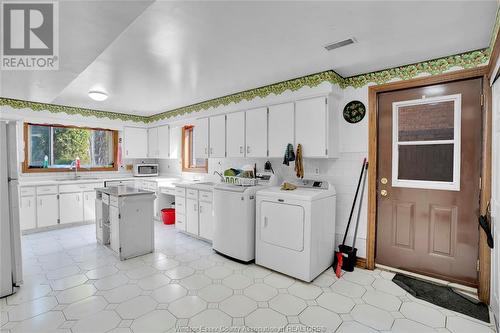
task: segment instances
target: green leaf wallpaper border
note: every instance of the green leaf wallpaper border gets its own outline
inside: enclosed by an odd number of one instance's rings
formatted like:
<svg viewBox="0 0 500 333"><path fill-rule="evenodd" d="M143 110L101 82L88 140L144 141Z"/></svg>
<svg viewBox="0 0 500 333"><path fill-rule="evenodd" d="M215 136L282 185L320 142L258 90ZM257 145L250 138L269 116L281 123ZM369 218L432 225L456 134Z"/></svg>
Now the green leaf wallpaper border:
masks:
<svg viewBox="0 0 500 333"><path fill-rule="evenodd" d="M146 117L121 113L97 110L75 107L36 102L14 99L0 97L0 106L9 106L15 109L22 109L27 108L33 111L47 111L53 113L65 113L71 115L80 115L86 117L94 116L98 118L107 118L111 120L117 120L139 122L144 122Z"/></svg>
<svg viewBox="0 0 500 333"><path fill-rule="evenodd" d="M370 73L344 78L334 71L330 70L280 82L213 99L150 116L141 116L105 111L35 102L12 99L0 97L0 106L9 106L15 109L29 108L34 111L48 111L54 113L65 113L70 115L93 116L99 118L107 118L113 120L117 120L149 123L216 107L223 106L244 101L249 101L257 97L263 98L272 94L278 95L288 90L295 91L305 86L315 87L325 82L339 85L343 90L349 87L360 88L372 83L377 84L383 84L395 79L408 80L422 74L428 74L433 75L440 74L454 67L466 69L486 65L490 59L491 48L482 49L432 60ZM499 20L497 15L496 33L498 33Z"/></svg>

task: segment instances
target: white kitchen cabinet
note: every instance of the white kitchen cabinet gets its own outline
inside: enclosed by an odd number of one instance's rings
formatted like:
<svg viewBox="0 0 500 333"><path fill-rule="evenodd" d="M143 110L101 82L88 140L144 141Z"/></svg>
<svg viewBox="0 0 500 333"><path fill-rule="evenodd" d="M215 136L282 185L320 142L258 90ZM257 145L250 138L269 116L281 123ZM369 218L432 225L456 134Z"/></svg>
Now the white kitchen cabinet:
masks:
<svg viewBox="0 0 500 333"><path fill-rule="evenodd" d="M174 159L180 159L181 157L181 144L182 128L180 127L174 127L170 128L170 151L169 158Z"/></svg>
<svg viewBox="0 0 500 333"><path fill-rule="evenodd" d="M246 118L245 122L246 126L246 157L267 157L267 108L265 107L263 108L254 109L246 111Z"/></svg>
<svg viewBox="0 0 500 333"><path fill-rule="evenodd" d="M159 128L155 127L153 128L149 128L148 131L148 157L151 158L158 158L159 156L159 150L158 133L158 129Z"/></svg>
<svg viewBox="0 0 500 333"><path fill-rule="evenodd" d="M189 233L197 236L199 231L199 227L198 222L199 224L198 213L198 200L196 199L186 199L186 231Z"/></svg>
<svg viewBox="0 0 500 333"><path fill-rule="evenodd" d="M37 227L42 227L53 226L58 224L59 212L59 202L57 194L48 194L46 195L37 195Z"/></svg>
<svg viewBox="0 0 500 333"><path fill-rule="evenodd" d="M290 143L294 146L294 103L286 103L284 104L274 105L269 107L268 118L268 157L281 158L284 156L287 145Z"/></svg>
<svg viewBox="0 0 500 333"><path fill-rule="evenodd" d="M295 145L302 144L303 157L338 157L338 143L339 141L337 128L338 122L335 115L338 114L329 103L327 97L318 97L297 101L295 105Z"/></svg>
<svg viewBox="0 0 500 333"><path fill-rule="evenodd" d="M158 158L162 159L166 159L169 158L170 150L169 152L170 133L168 124L163 126L160 126L157 128L158 132Z"/></svg>
<svg viewBox="0 0 500 333"><path fill-rule="evenodd" d="M209 132L210 138L209 142L210 146L209 152L209 156L213 158L224 158L226 155L226 115L218 115L210 118L209 125Z"/></svg>
<svg viewBox="0 0 500 333"><path fill-rule="evenodd" d="M212 205L210 202L206 202L200 201L199 204L199 235L200 237L208 240L212 240L213 220L213 216Z"/></svg>
<svg viewBox="0 0 500 333"><path fill-rule="evenodd" d="M194 123L193 139L194 153L195 158L205 159L209 157L209 118L203 118L201 119L197 119Z"/></svg>
<svg viewBox="0 0 500 333"><path fill-rule="evenodd" d="M77 193L64 193L60 194L59 201L59 213L60 223L62 224L80 222L84 221L83 214L83 196L81 191Z"/></svg>
<svg viewBox="0 0 500 333"><path fill-rule="evenodd" d="M237 112L233 113L227 114L226 123L226 137L227 157L245 157L245 112Z"/></svg>
<svg viewBox="0 0 500 333"><path fill-rule="evenodd" d="M120 244L119 223L119 210L117 207L109 205L109 211L110 233L110 247L114 252L119 253Z"/></svg>
<svg viewBox="0 0 500 333"><path fill-rule="evenodd" d="M20 230L27 230L36 228L36 211L35 196L30 196L28 197L21 197L20 202Z"/></svg>
<svg viewBox="0 0 500 333"><path fill-rule="evenodd" d="M143 158L147 157L148 153L148 133L147 129L143 128L131 127L124 127L123 136L123 144L124 158Z"/></svg>
<svg viewBox="0 0 500 333"><path fill-rule="evenodd" d="M96 192L94 191L86 191L88 192L83 192L83 199L84 203L83 207L84 211L83 218L84 216L84 221L94 221L96 220L95 211L95 206Z"/></svg>

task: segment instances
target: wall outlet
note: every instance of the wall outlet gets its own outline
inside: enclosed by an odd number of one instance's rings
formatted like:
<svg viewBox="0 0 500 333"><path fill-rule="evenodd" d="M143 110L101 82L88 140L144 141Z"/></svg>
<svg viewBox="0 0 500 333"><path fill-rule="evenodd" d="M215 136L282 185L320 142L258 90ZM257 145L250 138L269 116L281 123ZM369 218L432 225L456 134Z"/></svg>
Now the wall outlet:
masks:
<svg viewBox="0 0 500 333"><path fill-rule="evenodd" d="M318 175L320 174L320 168L318 167L317 166L314 170L315 174Z"/></svg>

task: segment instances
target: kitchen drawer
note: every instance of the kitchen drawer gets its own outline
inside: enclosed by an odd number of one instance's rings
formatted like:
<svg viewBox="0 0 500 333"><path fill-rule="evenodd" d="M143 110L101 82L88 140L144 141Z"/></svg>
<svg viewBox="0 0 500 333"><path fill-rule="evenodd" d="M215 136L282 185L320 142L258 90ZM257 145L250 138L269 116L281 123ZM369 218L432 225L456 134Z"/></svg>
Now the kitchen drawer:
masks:
<svg viewBox="0 0 500 333"><path fill-rule="evenodd" d="M118 207L118 197L114 196L109 196L110 199L108 200L110 201L109 205L113 206Z"/></svg>
<svg viewBox="0 0 500 333"><path fill-rule="evenodd" d="M109 205L110 203L110 196L107 194L103 193L102 196L102 200L104 204Z"/></svg>
<svg viewBox="0 0 500 333"><path fill-rule="evenodd" d="M180 230L184 231L186 230L185 215L177 214L176 215L175 227Z"/></svg>
<svg viewBox="0 0 500 333"><path fill-rule="evenodd" d="M168 195L175 195L175 189L173 188L161 188L161 193Z"/></svg>
<svg viewBox="0 0 500 333"><path fill-rule="evenodd" d="M176 215L179 214L185 214L185 202L184 198L180 197L176 197L175 204Z"/></svg>
<svg viewBox="0 0 500 333"><path fill-rule="evenodd" d="M199 191L199 200L201 201L208 202L212 202L212 192L210 191Z"/></svg>
<svg viewBox="0 0 500 333"><path fill-rule="evenodd" d="M186 191L186 197L188 198L197 200L198 198L198 190L187 188Z"/></svg>
<svg viewBox="0 0 500 333"><path fill-rule="evenodd" d="M175 187L175 194L176 196L180 196L185 197L185 195L186 189L183 187Z"/></svg>
<svg viewBox="0 0 500 333"><path fill-rule="evenodd" d="M98 187L102 187L102 183L89 183L87 184L70 184L60 185L59 188L59 192L62 193L72 193L77 192L92 191L96 188Z"/></svg>
<svg viewBox="0 0 500 333"><path fill-rule="evenodd" d="M21 187L20 190L20 196L23 197L30 196L34 196L35 194L35 187Z"/></svg>
<svg viewBox="0 0 500 333"><path fill-rule="evenodd" d="M36 189L36 191L37 195L52 194L57 194L58 192L58 186L56 185L48 185L44 186L38 186Z"/></svg>

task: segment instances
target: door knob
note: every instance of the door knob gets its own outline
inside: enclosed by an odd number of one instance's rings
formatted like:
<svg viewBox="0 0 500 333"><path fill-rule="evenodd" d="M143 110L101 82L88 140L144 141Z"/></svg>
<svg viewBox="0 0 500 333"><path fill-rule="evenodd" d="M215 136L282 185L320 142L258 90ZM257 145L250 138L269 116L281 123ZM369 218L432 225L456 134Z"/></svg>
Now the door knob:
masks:
<svg viewBox="0 0 500 333"><path fill-rule="evenodd" d="M389 183L388 182L387 178L383 177L384 178L381 178L380 182L385 185L385 184Z"/></svg>
<svg viewBox="0 0 500 333"><path fill-rule="evenodd" d="M381 190L380 192L381 196L386 197L388 194L387 190L383 189L385 190Z"/></svg>

